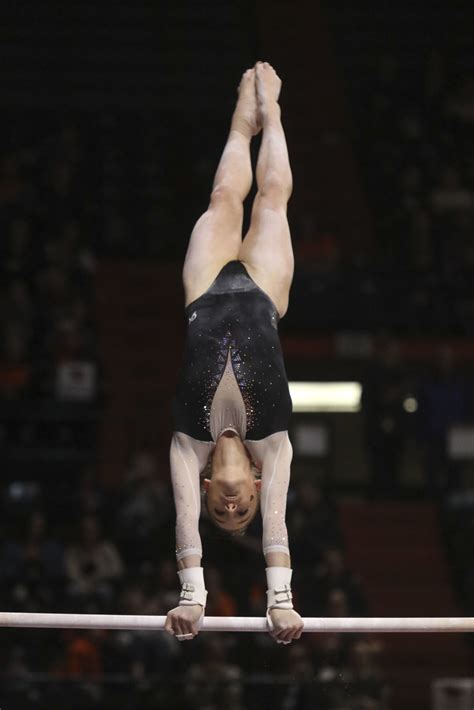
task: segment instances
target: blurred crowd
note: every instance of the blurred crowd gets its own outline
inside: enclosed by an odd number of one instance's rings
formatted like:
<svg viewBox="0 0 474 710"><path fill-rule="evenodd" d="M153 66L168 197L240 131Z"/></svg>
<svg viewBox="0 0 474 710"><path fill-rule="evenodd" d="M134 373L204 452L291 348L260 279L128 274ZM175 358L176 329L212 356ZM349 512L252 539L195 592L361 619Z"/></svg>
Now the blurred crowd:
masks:
<svg viewBox="0 0 474 710"><path fill-rule="evenodd" d="M407 460L418 469L418 492L425 499L444 500L454 492L460 492L472 486L473 471L472 460L474 450L460 452L456 445L456 433L471 425L474 420L474 380L471 366L456 361L452 348L447 345L439 346L430 366L403 362L399 343L389 338L382 341L377 353L367 361L362 379L362 393L361 406L364 425L364 435L369 473L368 495L372 499L394 499L409 495L409 488L403 478Z"/></svg>
<svg viewBox="0 0 474 710"><path fill-rule="evenodd" d="M30 145L24 136L21 146L5 146L1 162L0 187L0 326L1 341L0 364L0 396L7 400L22 398L44 398L91 402L97 395L97 356L93 317L93 281L95 266L94 236L97 232L98 217L94 212L93 180L89 178L90 166L85 148L80 143L80 132L73 126L67 124L38 137Z"/></svg>
<svg viewBox="0 0 474 710"><path fill-rule="evenodd" d="M50 450L94 451L94 440L85 426L84 412L101 400L100 361L94 312L94 278L97 254L136 253L125 244L134 231L124 226L125 213L107 220L105 243L101 237L101 168L91 136L70 121L52 128L49 118L34 139L3 144L0 182L0 454L4 472L0 534L0 606L3 610L143 614L164 614L177 603L178 585L173 553L174 507L168 478L148 449L133 451L121 488L113 493L102 488L92 462L57 487L16 475L27 453L38 460L45 440ZM474 321L473 168L474 82L468 75L452 81L441 56L430 56L422 81L407 77L394 57L385 57L365 108L363 139L367 186L375 219L376 249L351 260L338 236L328 231L315 237L311 215L303 216L295 253L299 261L288 325L316 330L362 327L394 333L472 334ZM381 642L361 635L308 634L288 648L278 646L266 635L200 635L194 643L180 644L164 633L11 630L0 645L3 702L9 707L53 707L67 703L68 707L139 708L151 707L244 710L260 707L302 710L322 706L328 710L384 710L387 695ZM441 348L431 369L408 370L391 340L367 367L363 380L362 411L372 499L402 496L403 455L412 440L419 446L422 491L445 505L445 531L466 606L473 605L474 581L466 560L472 558L472 502L462 484L470 472L450 455L451 427L472 421L474 405L472 372L457 365L449 348ZM347 567L335 500L313 478L296 478L288 502L288 524L293 560L295 605L303 616L362 616L370 614L360 579ZM255 521L245 537L220 538L205 517L202 522L209 615L264 615L266 598L259 521ZM181 254L188 233L167 240L168 255ZM326 308L307 310L308 294L325 301Z"/></svg>
<svg viewBox="0 0 474 710"><path fill-rule="evenodd" d="M85 133L70 125L59 127L31 146L23 145L4 155L0 187L1 253L0 452L6 475L3 483L0 549L0 607L7 611L164 614L178 602L178 584L174 554L174 507L169 482L151 452L143 448L133 453L121 489L112 493L101 488L92 462L74 472L70 463L59 462L60 477L52 482L41 476L40 453L49 452L44 474L49 476L55 455L67 445L76 453L95 444L84 432L84 419L69 412L94 408L102 395L93 296L97 249L97 203ZM353 704L361 708L382 708L385 692L379 646L363 637L307 636L287 653L266 635L245 638L205 635L185 646L163 633L36 630L11 630L1 643L3 701L13 707L51 707L66 702L71 707L153 707L213 709L226 704L230 710L258 707L272 695L272 707L310 708L323 697L327 707L343 710L349 687ZM289 503L289 525L294 552L296 605L302 614L343 616L368 613L359 579L347 569L335 506L311 480L305 480L296 485ZM206 585L209 591L208 615L264 615L266 602L264 569L258 521L244 538L221 539L204 519ZM21 475L19 465L29 453L30 469Z"/></svg>
<svg viewBox="0 0 474 710"><path fill-rule="evenodd" d="M50 706L68 681L79 681L70 707L153 707L216 709L224 705L234 710L262 707L310 709L323 700L325 708L346 709L349 688L352 708L383 708L386 695L380 643L362 635L308 634L290 648L278 646L267 634L237 635L203 634L191 643L180 643L166 634L137 631L64 631L12 630L2 640L2 683L5 701L20 709L35 698L39 707ZM44 489L22 507L3 505L0 557L0 605L3 610L53 612L164 614L177 603L179 589L173 552L174 508L169 483L164 481L153 454L143 448L133 454L122 488L113 495L103 490L90 470L81 477L74 513L58 499L49 518L44 514L43 498L52 494ZM293 487L288 506L288 526L293 553L295 606L303 616L365 616L369 612L360 579L347 567L335 502L311 480L301 479ZM265 615L266 587L261 542L261 523L255 521L245 537L222 538L206 517L202 522L206 587L209 591L207 615ZM115 693L120 685L120 699Z"/></svg>
<svg viewBox="0 0 474 710"><path fill-rule="evenodd" d="M289 314L300 329L388 330L393 333L472 335L474 319L474 240L474 76L467 70L457 71L456 66L440 53L433 51L414 72L410 57L390 54L371 57L373 70L359 77L356 68L347 68L346 84L356 87L352 96L353 120L353 140L373 222L373 243L357 250L348 250L343 237L329 225L319 225L317 215L309 213L294 216L295 252L299 275L293 295L297 299L310 292L325 304L324 313Z"/></svg>
<svg viewBox="0 0 474 710"><path fill-rule="evenodd" d="M368 177L369 196L375 215L380 260L410 269L429 269L442 284L460 279L460 273L474 269L474 250L472 242L474 223L474 173L472 148L474 135L474 77L468 73L458 73L442 54L433 50L418 74L409 71L403 60L392 55L381 56L377 78L371 77L371 97L365 106L363 139Z"/></svg>

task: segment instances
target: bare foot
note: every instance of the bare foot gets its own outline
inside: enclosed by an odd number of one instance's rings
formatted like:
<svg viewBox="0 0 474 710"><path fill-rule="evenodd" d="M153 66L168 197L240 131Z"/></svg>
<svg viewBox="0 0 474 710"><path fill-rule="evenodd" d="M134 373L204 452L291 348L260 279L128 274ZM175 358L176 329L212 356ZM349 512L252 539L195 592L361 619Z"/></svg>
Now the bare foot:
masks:
<svg viewBox="0 0 474 710"><path fill-rule="evenodd" d="M257 62L255 66L256 74L256 87L258 110L259 117L262 123L272 109L277 104L282 84L281 80L271 65L267 62Z"/></svg>
<svg viewBox="0 0 474 710"><path fill-rule="evenodd" d="M232 121L232 128L241 132L245 135L249 137L256 135L261 129L257 109L257 104L255 82L255 68L246 70L243 75L238 90L238 98Z"/></svg>

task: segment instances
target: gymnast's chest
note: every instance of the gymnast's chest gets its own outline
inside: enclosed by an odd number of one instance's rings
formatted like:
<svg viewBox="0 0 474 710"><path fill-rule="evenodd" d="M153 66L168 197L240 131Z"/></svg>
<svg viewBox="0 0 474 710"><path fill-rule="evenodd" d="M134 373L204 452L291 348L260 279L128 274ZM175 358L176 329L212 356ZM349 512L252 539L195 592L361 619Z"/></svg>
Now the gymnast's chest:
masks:
<svg viewBox="0 0 474 710"><path fill-rule="evenodd" d="M226 355L225 365L222 371L219 382L207 404L209 429L214 442L216 442L223 432L230 429L235 431L243 441L245 439L248 427L248 422L252 416L252 404L246 401L234 369L235 365L232 360L232 349L229 348Z"/></svg>

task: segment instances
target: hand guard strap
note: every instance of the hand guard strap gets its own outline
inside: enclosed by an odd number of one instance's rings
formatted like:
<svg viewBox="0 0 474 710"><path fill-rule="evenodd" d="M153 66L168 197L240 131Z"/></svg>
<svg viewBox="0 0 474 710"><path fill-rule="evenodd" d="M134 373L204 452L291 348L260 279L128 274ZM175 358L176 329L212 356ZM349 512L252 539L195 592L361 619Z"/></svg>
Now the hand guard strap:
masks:
<svg viewBox="0 0 474 710"><path fill-rule="evenodd" d="M178 571L178 576L182 585L180 595L179 606L189 606L199 604L204 608L206 607L207 592L204 585L203 567L189 567Z"/></svg>
<svg viewBox="0 0 474 710"><path fill-rule="evenodd" d="M287 609L293 609L291 586L292 569L284 567L270 567L266 568L267 586L267 610L272 608Z"/></svg>

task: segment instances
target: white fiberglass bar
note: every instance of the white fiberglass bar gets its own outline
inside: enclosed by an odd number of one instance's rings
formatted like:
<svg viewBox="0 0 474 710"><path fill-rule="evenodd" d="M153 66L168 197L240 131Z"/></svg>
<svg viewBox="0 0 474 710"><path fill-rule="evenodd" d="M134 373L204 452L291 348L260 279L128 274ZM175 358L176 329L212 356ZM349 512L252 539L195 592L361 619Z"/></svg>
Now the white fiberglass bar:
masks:
<svg viewBox="0 0 474 710"><path fill-rule="evenodd" d="M421 617L337 618L304 618L304 631L321 633L380 632L474 632L474 617L439 617L425 618ZM0 627L59 628L139 630L163 630L166 616L133 615L116 615L82 614L26 613L9 612L0 614ZM202 631L229 632L264 632L269 631L265 617L204 617Z"/></svg>

